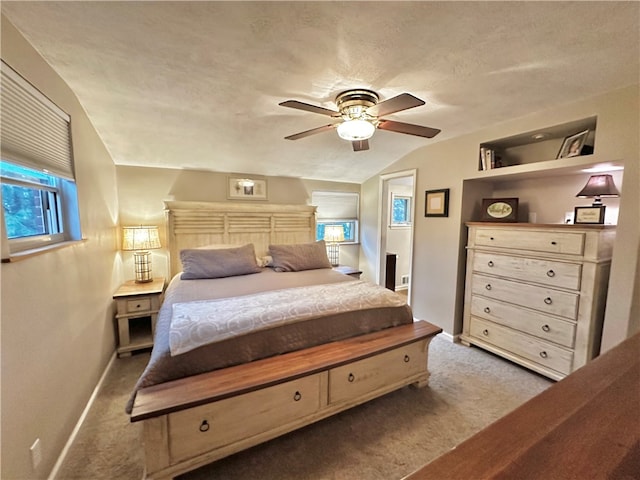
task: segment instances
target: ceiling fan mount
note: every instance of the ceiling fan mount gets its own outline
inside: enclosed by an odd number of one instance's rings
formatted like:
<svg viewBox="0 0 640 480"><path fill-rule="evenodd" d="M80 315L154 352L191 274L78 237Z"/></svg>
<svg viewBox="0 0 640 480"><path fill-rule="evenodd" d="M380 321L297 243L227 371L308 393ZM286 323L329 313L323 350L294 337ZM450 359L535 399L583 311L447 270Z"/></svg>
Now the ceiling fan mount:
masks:
<svg viewBox="0 0 640 480"><path fill-rule="evenodd" d="M337 129L339 136L344 139L352 142L354 151L369 150L368 138L372 136L377 128L394 132L430 138L439 133L440 129L382 119L380 117L419 106L424 105L424 101L408 93L404 93L381 102L376 92L365 89L352 89L340 93L334 98L338 111L305 103L295 100L288 100L278 105L343 119L340 123L330 124L285 137L289 140L295 140L326 131Z"/></svg>

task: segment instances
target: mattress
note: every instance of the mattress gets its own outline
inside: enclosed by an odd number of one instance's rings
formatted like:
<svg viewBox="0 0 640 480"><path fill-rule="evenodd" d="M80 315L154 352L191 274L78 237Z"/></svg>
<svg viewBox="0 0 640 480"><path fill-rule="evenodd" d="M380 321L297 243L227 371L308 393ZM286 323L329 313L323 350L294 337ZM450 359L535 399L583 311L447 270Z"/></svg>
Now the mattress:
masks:
<svg viewBox="0 0 640 480"><path fill-rule="evenodd" d="M131 412L136 393L139 389L181 378L277 355L413 322L411 308L405 303L354 311L337 312L264 330L257 331L215 342L178 355L171 356L170 343L171 324L174 304L220 299L258 294L262 292L291 290L292 294L300 291L299 287L356 281L351 277L328 269L318 269L295 272L276 272L266 267L259 273L225 278L190 280L181 280L179 274L174 277L167 288L162 306L159 312L155 332L154 345L149 362L137 383L126 407L127 413Z"/></svg>

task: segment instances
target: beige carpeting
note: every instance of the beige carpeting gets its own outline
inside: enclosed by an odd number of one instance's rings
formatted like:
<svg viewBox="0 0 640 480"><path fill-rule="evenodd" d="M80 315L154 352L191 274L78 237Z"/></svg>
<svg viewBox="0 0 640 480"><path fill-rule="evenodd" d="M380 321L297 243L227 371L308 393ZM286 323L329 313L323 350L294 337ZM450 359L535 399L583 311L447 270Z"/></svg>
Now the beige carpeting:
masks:
<svg viewBox="0 0 640 480"><path fill-rule="evenodd" d="M264 480L390 480L400 479L451 448L492 422L550 386L553 382L481 350L452 343L441 337L435 337L430 346L429 365L432 374L429 387L421 389L405 388L338 415L181 476L180 480L243 480L257 478ZM124 407L135 380L146 364L149 354L143 353L129 358L117 359L99 395L56 477L60 479L97 480L140 480L143 474L143 459L140 444L141 425L129 423Z"/></svg>

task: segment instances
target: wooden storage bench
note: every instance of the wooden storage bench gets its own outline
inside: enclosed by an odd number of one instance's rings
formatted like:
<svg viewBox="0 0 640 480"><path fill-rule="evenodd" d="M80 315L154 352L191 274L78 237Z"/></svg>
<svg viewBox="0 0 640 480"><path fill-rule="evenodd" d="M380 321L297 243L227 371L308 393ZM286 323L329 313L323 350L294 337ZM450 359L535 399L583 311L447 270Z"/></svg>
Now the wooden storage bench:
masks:
<svg viewBox="0 0 640 480"><path fill-rule="evenodd" d="M407 385L427 386L429 374L427 367L428 346L432 338L443 330L425 321L418 322L281 355L145 388L138 392L131 416L131 422L143 421L146 474L147 479L170 479L178 475L332 415Z"/></svg>

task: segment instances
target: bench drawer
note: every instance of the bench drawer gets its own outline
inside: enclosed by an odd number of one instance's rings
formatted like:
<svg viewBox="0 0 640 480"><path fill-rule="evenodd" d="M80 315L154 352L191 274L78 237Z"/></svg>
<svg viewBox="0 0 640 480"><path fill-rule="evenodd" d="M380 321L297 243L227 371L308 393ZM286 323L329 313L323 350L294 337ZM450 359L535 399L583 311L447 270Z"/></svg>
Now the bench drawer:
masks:
<svg viewBox="0 0 640 480"><path fill-rule="evenodd" d="M422 341L410 344L370 358L358 361L329 370L329 404L352 400L381 388L386 387L396 382L401 382L406 377L426 371L427 359L427 353L426 342Z"/></svg>
<svg viewBox="0 0 640 480"><path fill-rule="evenodd" d="M506 303L480 296L472 296L471 305L471 315L486 319L491 321L560 345L571 348L574 346L575 338L576 324L571 322Z"/></svg>
<svg viewBox="0 0 640 480"><path fill-rule="evenodd" d="M564 254L583 255L585 239L584 233L578 233L547 231L528 231L518 230L481 228L476 230L475 243L478 246L484 246L552 253Z"/></svg>
<svg viewBox="0 0 640 480"><path fill-rule="evenodd" d="M493 345L499 348L566 375L571 372L573 357L573 351L561 348L520 332L473 317L471 319L470 332L471 336Z"/></svg>
<svg viewBox="0 0 640 480"><path fill-rule="evenodd" d="M168 421L171 463L174 463L275 428L316 412L320 407L320 373L295 380L261 390L225 399L209 404L169 414Z"/></svg>
<svg viewBox="0 0 640 480"><path fill-rule="evenodd" d="M473 266L474 271L495 275L502 276L545 285L575 290L579 290L582 268L581 264L561 262L549 260L504 255L482 252L475 252Z"/></svg>
<svg viewBox="0 0 640 480"><path fill-rule="evenodd" d="M579 295L574 293L557 290L478 274L474 274L472 280L472 294L483 296L538 310L549 314L561 316L571 320L576 320Z"/></svg>

